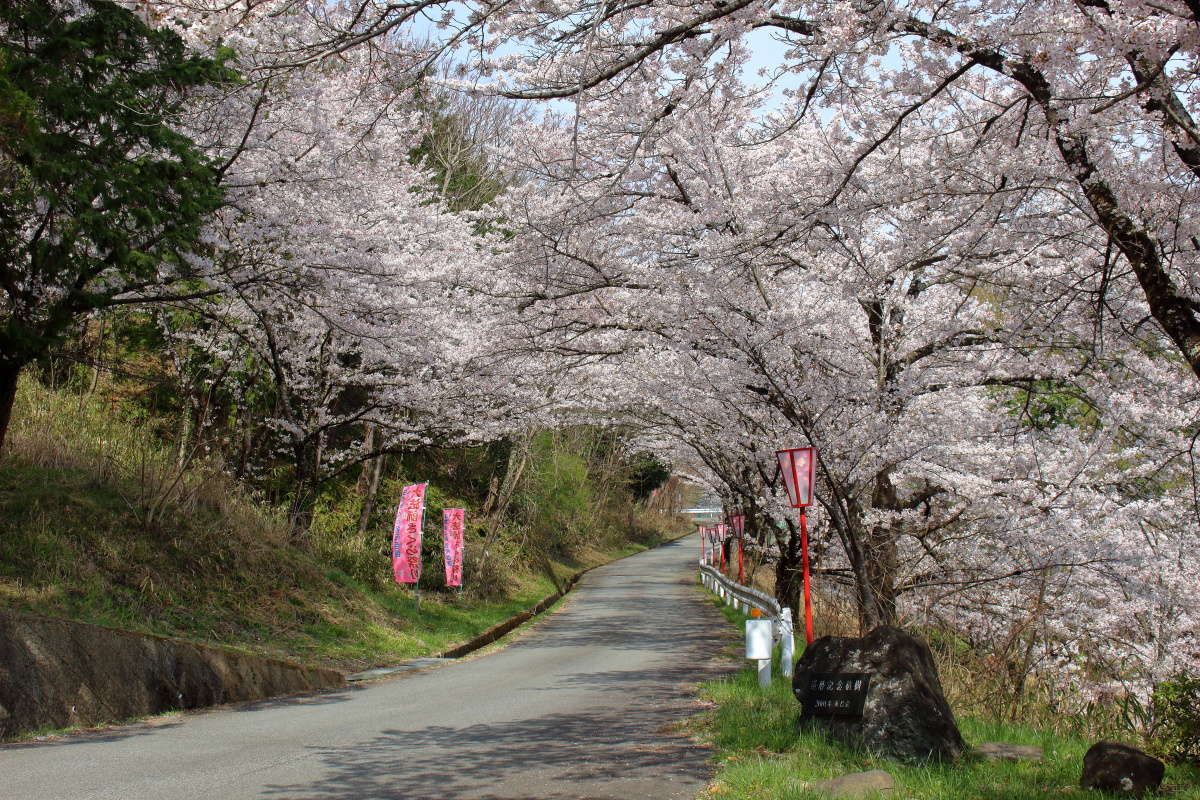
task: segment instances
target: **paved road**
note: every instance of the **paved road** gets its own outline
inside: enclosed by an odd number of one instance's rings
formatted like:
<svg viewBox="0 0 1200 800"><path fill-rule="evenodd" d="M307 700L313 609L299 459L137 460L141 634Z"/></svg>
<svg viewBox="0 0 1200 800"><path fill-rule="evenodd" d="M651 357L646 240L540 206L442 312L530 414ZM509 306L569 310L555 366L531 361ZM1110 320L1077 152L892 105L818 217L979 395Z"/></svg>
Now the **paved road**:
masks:
<svg viewBox="0 0 1200 800"><path fill-rule="evenodd" d="M504 650L404 677L317 696L186 715L164 724L142 725L51 742L0 747L0 798L148 800L254 798L373 798L503 800L561 800L587 798L622 800L682 800L696 797L709 773L706 751L667 731L670 724L688 713L692 696L686 684L719 672L725 625L694 589L695 537L600 568L585 576L566 605Z"/></svg>

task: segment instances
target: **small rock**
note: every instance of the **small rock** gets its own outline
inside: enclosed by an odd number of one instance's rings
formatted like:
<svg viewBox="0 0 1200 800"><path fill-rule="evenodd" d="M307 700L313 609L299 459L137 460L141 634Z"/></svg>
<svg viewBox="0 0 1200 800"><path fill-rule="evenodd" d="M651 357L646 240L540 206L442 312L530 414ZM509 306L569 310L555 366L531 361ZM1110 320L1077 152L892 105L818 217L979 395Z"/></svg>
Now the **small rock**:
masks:
<svg viewBox="0 0 1200 800"><path fill-rule="evenodd" d="M1044 756L1043 748L1036 746L1021 745L999 742L987 742L980 745L974 752L986 759L992 760L1035 761L1041 761Z"/></svg>
<svg viewBox="0 0 1200 800"><path fill-rule="evenodd" d="M1085 789L1092 788L1108 791L1126 793L1140 798L1147 790L1158 790L1166 770L1163 762L1137 749L1118 743L1101 741L1093 745L1084 756L1080 786Z"/></svg>
<svg viewBox="0 0 1200 800"><path fill-rule="evenodd" d="M812 784L809 788L810 791L834 798L862 798L870 796L891 794L895 787L894 780L888 772L881 770L872 770L867 772L853 773Z"/></svg>

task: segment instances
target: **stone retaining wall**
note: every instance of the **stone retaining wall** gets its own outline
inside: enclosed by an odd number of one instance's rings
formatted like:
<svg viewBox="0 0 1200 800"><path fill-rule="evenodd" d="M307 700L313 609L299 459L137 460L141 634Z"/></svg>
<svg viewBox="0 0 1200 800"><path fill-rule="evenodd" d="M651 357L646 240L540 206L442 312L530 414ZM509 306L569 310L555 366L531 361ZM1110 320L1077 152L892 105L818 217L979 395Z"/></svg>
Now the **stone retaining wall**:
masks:
<svg viewBox="0 0 1200 800"><path fill-rule="evenodd" d="M0 738L9 739L38 729L95 725L179 709L188 709L345 686L344 674L334 670L304 666L171 639L0 609Z"/></svg>

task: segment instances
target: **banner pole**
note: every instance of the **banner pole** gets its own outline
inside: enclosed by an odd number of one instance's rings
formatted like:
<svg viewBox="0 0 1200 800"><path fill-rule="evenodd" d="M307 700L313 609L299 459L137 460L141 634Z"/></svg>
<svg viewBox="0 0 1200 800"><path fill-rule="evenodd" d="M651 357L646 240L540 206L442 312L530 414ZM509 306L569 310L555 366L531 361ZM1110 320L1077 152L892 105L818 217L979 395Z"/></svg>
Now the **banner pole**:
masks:
<svg viewBox="0 0 1200 800"><path fill-rule="evenodd" d="M419 612L421 603L420 580L423 570L423 553L420 557L421 562L414 582L415 610ZM426 506L424 492L421 497L420 516L420 529L422 548L425 537L425 526L427 521L425 517ZM428 483L424 484L427 488Z"/></svg>

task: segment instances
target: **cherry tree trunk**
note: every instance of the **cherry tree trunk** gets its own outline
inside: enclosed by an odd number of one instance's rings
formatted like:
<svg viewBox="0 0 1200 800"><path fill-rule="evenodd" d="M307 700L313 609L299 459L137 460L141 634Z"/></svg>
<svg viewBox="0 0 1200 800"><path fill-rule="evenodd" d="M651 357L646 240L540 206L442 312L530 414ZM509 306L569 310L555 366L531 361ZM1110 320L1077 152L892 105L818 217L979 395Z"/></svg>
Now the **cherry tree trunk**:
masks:
<svg viewBox="0 0 1200 800"><path fill-rule="evenodd" d="M0 453L3 449L14 405L21 365L0 364Z"/></svg>
<svg viewBox="0 0 1200 800"><path fill-rule="evenodd" d="M775 596L781 606L791 607L794 619L803 619L803 588L802 563L799 533L789 520L789 535L784 539L781 535L777 540L780 552L775 571Z"/></svg>
<svg viewBox="0 0 1200 800"><path fill-rule="evenodd" d="M317 477L320 461L320 449L311 439L306 438L293 444L294 460L294 470L292 486L292 495L288 510L289 533L292 540L300 542L307 541L307 536L313 520L317 485Z"/></svg>
<svg viewBox="0 0 1200 800"><path fill-rule="evenodd" d="M857 550L863 559L862 570L855 572L864 575L869 593L860 596L859 610L861 627L864 634L881 625L895 625L897 621L897 541L900 533L893 524L874 524L868 528L859 527L861 531L860 539L861 543ZM881 471L877 474L871 500L871 508L892 511L901 511L902 505L889 468Z"/></svg>
<svg viewBox="0 0 1200 800"><path fill-rule="evenodd" d="M832 521L841 539L850 567L860 634L864 635L879 626L895 624L897 613L897 562L896 531L889 526L879 525L868 527L862 524L864 509L856 502L849 502L844 514L836 515Z"/></svg>
<svg viewBox="0 0 1200 800"><path fill-rule="evenodd" d="M864 635L880 625L895 625L897 618L896 572L897 558L896 540L890 528L883 526L875 526L867 532L861 549L863 556L862 569L854 571L865 576L865 587L860 580L856 582L860 628Z"/></svg>
<svg viewBox="0 0 1200 800"><path fill-rule="evenodd" d="M363 496L362 504L357 529L359 537L365 534L376 503L385 456L379 455L364 462L359 481L359 490ZM377 433L376 426L372 423L368 423L364 449L370 451L375 448Z"/></svg>

